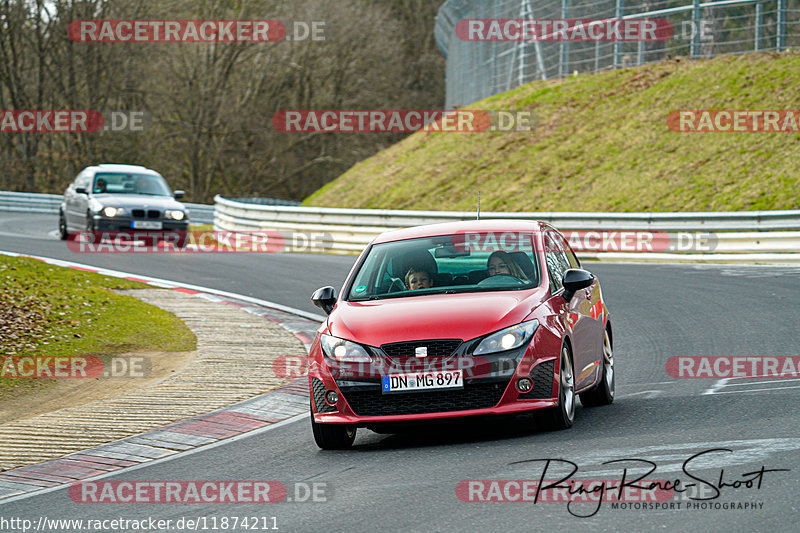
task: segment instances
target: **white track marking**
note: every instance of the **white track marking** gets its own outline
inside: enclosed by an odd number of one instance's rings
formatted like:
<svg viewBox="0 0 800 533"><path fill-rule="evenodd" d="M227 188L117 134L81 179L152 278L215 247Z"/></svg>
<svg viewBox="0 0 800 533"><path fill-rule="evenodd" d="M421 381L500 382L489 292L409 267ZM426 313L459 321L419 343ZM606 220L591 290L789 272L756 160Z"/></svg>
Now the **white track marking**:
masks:
<svg viewBox="0 0 800 533"><path fill-rule="evenodd" d="M626 394L617 396L617 399L620 399L634 396L643 395L645 399L650 399L655 398L663 394L663 391L659 390L646 390L638 392Z"/></svg>
<svg viewBox="0 0 800 533"><path fill-rule="evenodd" d="M720 389L726 385L730 378L724 378L719 380L713 385L708 389L703 392L702 395L711 395L716 393Z"/></svg>
<svg viewBox="0 0 800 533"><path fill-rule="evenodd" d="M751 392L772 391L780 391L784 390L800 388L800 386L792 386L790 387L776 387L756 389L747 389L731 391L719 391L714 394L738 394Z"/></svg>

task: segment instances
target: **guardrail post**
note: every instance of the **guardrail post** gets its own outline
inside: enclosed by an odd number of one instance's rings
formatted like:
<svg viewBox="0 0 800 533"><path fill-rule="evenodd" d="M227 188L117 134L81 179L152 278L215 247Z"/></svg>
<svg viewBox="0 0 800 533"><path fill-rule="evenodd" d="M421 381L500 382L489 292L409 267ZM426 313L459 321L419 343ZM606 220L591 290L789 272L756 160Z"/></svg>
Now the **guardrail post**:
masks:
<svg viewBox="0 0 800 533"><path fill-rule="evenodd" d="M760 45L761 37L763 13L763 4L760 2L755 5L755 26L754 47L754 51L760 51L761 47Z"/></svg>
<svg viewBox="0 0 800 533"><path fill-rule="evenodd" d="M696 58L699 56L700 42L700 32L701 22L700 17L701 13L700 4L700 0L693 0L692 17L692 24L690 58Z"/></svg>
<svg viewBox="0 0 800 533"><path fill-rule="evenodd" d="M777 15L777 29L776 48L778 52L782 52L785 46L786 30L786 0L778 0Z"/></svg>
<svg viewBox="0 0 800 533"><path fill-rule="evenodd" d="M620 41L614 41L613 46L613 68L616 69L620 67L621 45ZM615 19L618 20L622 18L623 0L616 0L615 15Z"/></svg>

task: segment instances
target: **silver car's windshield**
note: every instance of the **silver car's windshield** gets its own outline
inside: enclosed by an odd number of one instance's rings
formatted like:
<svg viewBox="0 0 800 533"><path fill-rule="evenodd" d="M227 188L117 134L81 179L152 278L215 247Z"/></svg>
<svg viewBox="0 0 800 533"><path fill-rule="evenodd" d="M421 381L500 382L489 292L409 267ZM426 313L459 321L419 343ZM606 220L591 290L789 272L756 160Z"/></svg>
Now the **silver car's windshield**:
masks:
<svg viewBox="0 0 800 533"><path fill-rule="evenodd" d="M541 270L533 248L534 236L530 233L504 232L476 232L405 240L373 245L356 275L347 295L349 301L358 301L400 297L418 296L437 293L453 293L527 289L540 285Z"/></svg>
<svg viewBox="0 0 800 533"><path fill-rule="evenodd" d="M97 173L94 178L92 189L93 194L140 194L160 196L172 196L170 188L160 176L149 174L113 173Z"/></svg>

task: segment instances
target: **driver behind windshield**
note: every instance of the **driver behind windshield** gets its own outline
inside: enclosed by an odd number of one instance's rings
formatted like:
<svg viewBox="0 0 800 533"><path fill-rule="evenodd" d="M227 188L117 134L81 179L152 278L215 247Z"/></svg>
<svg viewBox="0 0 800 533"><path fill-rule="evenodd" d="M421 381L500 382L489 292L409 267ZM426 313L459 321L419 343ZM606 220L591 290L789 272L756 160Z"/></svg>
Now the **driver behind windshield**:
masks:
<svg viewBox="0 0 800 533"><path fill-rule="evenodd" d="M429 288L433 286L431 276L427 271L411 267L405 275L405 281L406 285L409 290L415 290Z"/></svg>
<svg viewBox="0 0 800 533"><path fill-rule="evenodd" d="M510 275L524 281L530 281L528 277L508 252L500 251L495 251L488 257L487 268L489 276L504 275Z"/></svg>

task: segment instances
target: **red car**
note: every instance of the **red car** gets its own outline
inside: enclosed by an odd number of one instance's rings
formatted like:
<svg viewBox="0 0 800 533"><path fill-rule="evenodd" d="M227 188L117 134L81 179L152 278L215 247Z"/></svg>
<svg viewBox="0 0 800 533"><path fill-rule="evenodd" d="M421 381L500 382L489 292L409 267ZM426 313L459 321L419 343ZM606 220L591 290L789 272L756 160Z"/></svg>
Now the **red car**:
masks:
<svg viewBox="0 0 800 533"><path fill-rule="evenodd" d="M483 220L430 225L386 232L375 238L356 261L338 298L333 287L323 287L312 294L312 301L328 314L311 347L308 365L313 436L320 449L342 449L353 444L358 426L383 431L399 423L481 415L505 415L535 411L536 425L562 429L573 425L576 393L585 407L612 403L615 387L613 367L611 322L598 280L581 266L562 234L546 223L533 221Z"/></svg>

